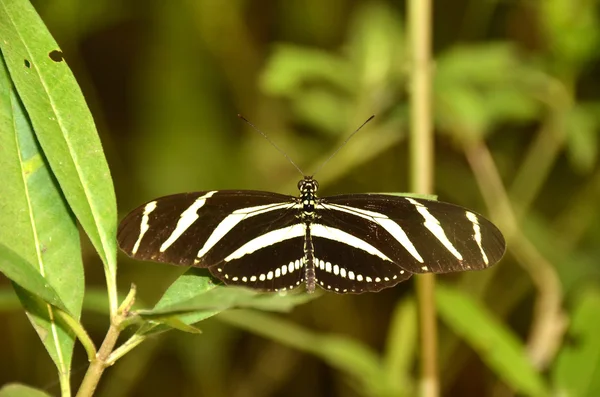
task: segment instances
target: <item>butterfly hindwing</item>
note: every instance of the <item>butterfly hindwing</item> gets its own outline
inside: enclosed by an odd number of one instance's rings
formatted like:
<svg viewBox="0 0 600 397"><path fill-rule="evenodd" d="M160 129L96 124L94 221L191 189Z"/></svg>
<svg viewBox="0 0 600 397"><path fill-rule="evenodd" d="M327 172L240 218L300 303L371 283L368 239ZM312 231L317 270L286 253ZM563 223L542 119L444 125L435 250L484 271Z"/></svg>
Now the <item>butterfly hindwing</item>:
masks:
<svg viewBox="0 0 600 397"><path fill-rule="evenodd" d="M371 252L361 249L359 245L350 246L334 239L323 237L327 235L327 229L318 236L312 236L315 254L315 275L316 283L323 289L339 293L351 293L376 292L394 285L411 277L412 273L404 270L396 264Z"/></svg>
<svg viewBox="0 0 600 397"><path fill-rule="evenodd" d="M251 253L238 257L234 254L232 258L227 258L218 264L210 267L211 273L226 284L231 285L240 285L263 291L276 291L293 289L297 287L304 281L303 240L303 235L283 240L275 244L264 245Z"/></svg>

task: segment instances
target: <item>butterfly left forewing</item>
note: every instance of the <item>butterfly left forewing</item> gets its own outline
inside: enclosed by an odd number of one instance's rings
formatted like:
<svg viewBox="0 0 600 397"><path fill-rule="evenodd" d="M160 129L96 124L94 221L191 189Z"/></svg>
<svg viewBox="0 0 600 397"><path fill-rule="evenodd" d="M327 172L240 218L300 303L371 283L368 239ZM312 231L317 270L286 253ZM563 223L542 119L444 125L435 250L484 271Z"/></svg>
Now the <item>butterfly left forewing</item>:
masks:
<svg viewBox="0 0 600 397"><path fill-rule="evenodd" d="M182 265L191 265L206 267L219 263L248 240L261 235L272 229L288 225L295 220L294 205L293 198L273 193L254 191L209 191L171 195L153 200L135 209L121 221L117 237L120 248L132 258Z"/></svg>

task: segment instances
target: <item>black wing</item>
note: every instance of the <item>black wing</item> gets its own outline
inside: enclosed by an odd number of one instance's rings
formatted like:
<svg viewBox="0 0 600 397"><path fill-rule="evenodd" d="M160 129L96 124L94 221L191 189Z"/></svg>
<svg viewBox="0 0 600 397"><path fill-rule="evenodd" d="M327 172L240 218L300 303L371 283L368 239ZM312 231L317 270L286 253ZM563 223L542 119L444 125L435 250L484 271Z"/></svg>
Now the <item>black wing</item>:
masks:
<svg viewBox="0 0 600 397"><path fill-rule="evenodd" d="M372 247L378 252L370 258L388 265L385 269L390 272L389 262L393 262L400 270L410 273L423 273L427 272L442 273L484 269L498 262L502 257L506 248L504 238L496 226L482 216L462 207L438 201L378 194L356 194L327 197L321 200L318 209L320 217L317 222L328 228L342 230L365 243L365 247ZM377 277L384 280L377 272L381 272L382 266L368 263L366 259L352 259L352 255L348 250L357 251L347 244L342 244L337 247L335 254L324 253L333 239L313 237L315 244L315 256L324 255L335 255L348 262L348 266L358 267L373 280ZM372 291L387 287L390 283L382 285L371 281ZM320 279L331 278L331 273L321 271L316 277Z"/></svg>
<svg viewBox="0 0 600 397"><path fill-rule="evenodd" d="M149 202L132 211L121 221L117 236L119 247L132 258L182 265L194 265L200 267L209 267L222 263L226 257L240 248L248 241L261 236L270 231L287 227L298 222L294 208L296 203L293 197L268 192L250 191L207 191L179 194L163 197ZM294 260L302 257L302 244L299 244ZM285 258L287 264L293 259ZM253 256L247 255L244 262Z"/></svg>

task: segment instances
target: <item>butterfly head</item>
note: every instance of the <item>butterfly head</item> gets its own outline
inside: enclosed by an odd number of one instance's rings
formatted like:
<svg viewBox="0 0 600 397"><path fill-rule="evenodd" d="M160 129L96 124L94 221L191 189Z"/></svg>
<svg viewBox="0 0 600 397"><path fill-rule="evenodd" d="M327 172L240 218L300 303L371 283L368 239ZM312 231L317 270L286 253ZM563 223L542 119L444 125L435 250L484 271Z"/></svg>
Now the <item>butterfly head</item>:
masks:
<svg viewBox="0 0 600 397"><path fill-rule="evenodd" d="M299 181L297 186L300 191L302 195L309 194L310 194L314 195L318 189L319 185L317 181L312 178L311 176L305 176L304 179L303 179Z"/></svg>

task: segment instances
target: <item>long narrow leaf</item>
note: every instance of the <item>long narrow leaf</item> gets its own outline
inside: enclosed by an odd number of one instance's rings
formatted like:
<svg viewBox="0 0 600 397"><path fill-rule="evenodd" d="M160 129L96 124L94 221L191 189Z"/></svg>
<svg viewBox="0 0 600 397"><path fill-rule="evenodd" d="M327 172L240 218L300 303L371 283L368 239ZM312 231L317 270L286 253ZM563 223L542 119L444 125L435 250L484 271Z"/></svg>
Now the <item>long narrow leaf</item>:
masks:
<svg viewBox="0 0 600 397"><path fill-rule="evenodd" d="M579 293L574 303L574 308L569 329L569 336L557 359L551 375L558 396L600 396L600 290L595 287L588 287Z"/></svg>
<svg viewBox="0 0 600 397"><path fill-rule="evenodd" d="M66 311L67 309L56 292L34 268L34 267L21 257L3 244L0 242L0 272L12 281L32 294L34 294L50 304Z"/></svg>
<svg viewBox="0 0 600 397"><path fill-rule="evenodd" d="M0 0L0 46L12 79L29 116L40 144L70 206L104 262L113 312L117 307L115 282L116 272L116 203L108 166L93 121L82 94L56 43L28 0Z"/></svg>
<svg viewBox="0 0 600 397"><path fill-rule="evenodd" d="M15 289L42 341L58 368L63 386L67 388L75 336L56 322L54 305L70 313L73 318L78 319L81 312L84 288L83 266L81 257L79 235L76 223L40 149L24 111L11 83L4 63L0 59L0 177L6 188L0 198L0 242L9 248L4 250L2 259L7 276L16 283ZM17 278L15 272L8 272L9 265L22 274Z"/></svg>
<svg viewBox="0 0 600 397"><path fill-rule="evenodd" d="M314 355L338 370L350 375L351 382L366 395L381 396L402 396L407 395L406 390L397 387L394 382L388 382L384 365L376 354L366 346L342 335L321 335L305 329L286 320L275 317L266 313L241 310L221 313L218 318L240 328L271 339L283 344Z"/></svg>
<svg viewBox="0 0 600 397"><path fill-rule="evenodd" d="M527 396L544 396L548 394L546 386L541 376L535 369L528 359L524 346L512 332L488 313L484 307L456 289L440 284L436 289L436 303L439 310L439 314L447 325L464 339L472 348L478 352L481 359L501 378L513 389Z"/></svg>

